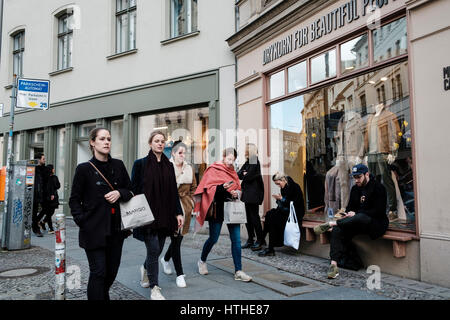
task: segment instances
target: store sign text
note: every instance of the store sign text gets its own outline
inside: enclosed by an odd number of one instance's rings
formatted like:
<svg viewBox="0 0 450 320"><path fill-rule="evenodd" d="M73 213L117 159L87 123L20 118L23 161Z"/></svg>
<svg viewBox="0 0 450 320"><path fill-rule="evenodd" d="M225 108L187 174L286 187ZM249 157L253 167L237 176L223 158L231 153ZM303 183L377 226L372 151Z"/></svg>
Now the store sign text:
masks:
<svg viewBox="0 0 450 320"><path fill-rule="evenodd" d="M360 6L358 6L358 0L351 0L327 14L315 20L310 25L299 29L285 38L274 43L264 50L263 55L263 65L271 62L293 51L303 47L314 41L319 39L324 36L330 34L334 31L343 27L346 23L349 24L360 18L360 15L365 16L376 10L381 8L389 3L389 0L359 0Z"/></svg>
<svg viewBox="0 0 450 320"><path fill-rule="evenodd" d="M444 88L445 91L449 91L450 89L450 66L446 67L444 67L443 70Z"/></svg>

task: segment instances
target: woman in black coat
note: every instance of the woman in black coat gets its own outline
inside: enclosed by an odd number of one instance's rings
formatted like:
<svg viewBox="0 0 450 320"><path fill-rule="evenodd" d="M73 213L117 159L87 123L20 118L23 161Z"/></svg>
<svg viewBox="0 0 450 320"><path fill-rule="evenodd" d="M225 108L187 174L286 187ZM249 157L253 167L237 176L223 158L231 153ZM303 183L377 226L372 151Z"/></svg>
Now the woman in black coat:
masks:
<svg viewBox="0 0 450 320"><path fill-rule="evenodd" d="M254 251L261 250L264 242L261 220L259 214L259 207L262 203L264 198L264 186L261 171L260 163L257 156L257 149L254 144L248 143L245 152L246 161L239 171L238 174L239 179L242 180L241 186L242 190L242 195L241 199L245 204L247 219L246 227L248 234L248 240L241 248L250 248ZM254 243L254 235L256 232L256 243Z"/></svg>
<svg viewBox="0 0 450 320"><path fill-rule="evenodd" d="M49 174L44 194L44 201L43 210L45 214L44 221L39 223L44 231L45 229L45 223L47 223L49 230L48 234L53 234L54 232L52 221L52 217L55 211L59 206L59 198L57 190L60 188L60 183L58 178L55 174L55 170L52 164L46 166Z"/></svg>
<svg viewBox="0 0 450 320"><path fill-rule="evenodd" d="M109 154L111 147L111 135L108 129L101 128L91 130L89 143L93 156L91 160L78 165L75 172L69 204L75 223L80 227L79 234L79 244L81 248L85 249L89 264L90 272L87 292L88 300L109 300L109 290L116 277L120 264L123 242L128 235L127 231L121 231L121 221L119 201L127 201L132 198L131 183L125 167L121 160L111 158ZM102 176L107 179L114 189L113 191ZM102 173L100 174L94 167L94 166Z"/></svg>
<svg viewBox="0 0 450 320"><path fill-rule="evenodd" d="M277 207L268 211L265 216L264 231L264 237L269 232L269 246L258 254L260 256L274 256L275 254L274 247L279 247L284 245L284 231L290 212L290 202L293 202L298 224L300 229L305 211L303 193L300 186L291 178L283 173L277 172L272 178L275 184L281 188L281 194L274 195L272 196L276 199Z"/></svg>
<svg viewBox="0 0 450 320"><path fill-rule="evenodd" d="M141 287L151 287L151 293L150 298L153 300L165 300L161 293L161 289L158 285L158 274L159 270L158 259L163 249L166 237L170 236L174 238L184 223L183 213L179 198L177 184L173 165L163 153L165 145L166 138L163 132L159 131L153 131L150 136L149 141L150 150L147 156L141 159L136 160L133 166L132 173L132 189L135 194L145 194L147 200L154 216L155 220L149 225L142 227L133 230L133 236L139 240L144 241L146 246L147 252L146 260L140 269L141 275Z"/></svg>

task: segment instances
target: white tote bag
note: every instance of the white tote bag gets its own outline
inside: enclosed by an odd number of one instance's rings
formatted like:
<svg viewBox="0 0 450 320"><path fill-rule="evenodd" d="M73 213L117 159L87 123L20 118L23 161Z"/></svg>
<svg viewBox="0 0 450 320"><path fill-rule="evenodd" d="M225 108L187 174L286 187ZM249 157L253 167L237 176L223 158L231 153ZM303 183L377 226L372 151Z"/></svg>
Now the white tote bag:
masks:
<svg viewBox="0 0 450 320"><path fill-rule="evenodd" d="M154 221L154 217L151 210L147 200L144 194L139 194L130 199L128 202L121 202L120 206L122 225L122 230L127 230L147 225Z"/></svg>
<svg viewBox="0 0 450 320"><path fill-rule="evenodd" d="M227 224L242 224L247 223L246 213L245 206L244 202L240 201L240 199L237 199L232 201L224 202L224 222Z"/></svg>
<svg viewBox="0 0 450 320"><path fill-rule="evenodd" d="M300 237L301 235L300 230L297 219L294 205L292 200L290 203L290 214L285 227L284 236L284 245L292 247L297 250L298 250L300 242Z"/></svg>

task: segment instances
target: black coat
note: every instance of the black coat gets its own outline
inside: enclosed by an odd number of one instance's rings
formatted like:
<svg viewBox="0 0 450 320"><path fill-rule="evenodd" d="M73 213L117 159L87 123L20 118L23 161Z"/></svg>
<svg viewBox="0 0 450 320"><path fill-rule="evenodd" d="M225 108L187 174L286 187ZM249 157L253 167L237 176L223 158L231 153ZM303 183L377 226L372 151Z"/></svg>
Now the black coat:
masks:
<svg viewBox="0 0 450 320"><path fill-rule="evenodd" d="M120 194L119 200L114 204L110 204L103 196L112 190L105 181L91 165L87 162L82 163L77 166L74 176L69 204L75 223L80 227L79 236L79 246L85 249L96 249L106 246L106 237L114 233L119 233L126 238L127 232L121 232L121 225L119 201L129 201L134 196L131 192L131 183L126 169L122 161L117 159L109 158L106 164L92 158L91 160Z"/></svg>
<svg viewBox="0 0 450 320"><path fill-rule="evenodd" d="M147 165L148 157L146 157L139 159L135 160L132 168L131 181L131 190L135 195L144 193L144 185L145 169ZM141 241L145 241L145 234L151 232L151 224L146 226L133 229L133 237ZM176 194L176 212L183 212L180 204L178 192Z"/></svg>
<svg viewBox="0 0 450 320"><path fill-rule="evenodd" d="M49 173L46 166L44 165L36 165L35 170L34 193L33 202L36 204L40 203L42 204L45 200L45 193L46 183L48 179Z"/></svg>
<svg viewBox="0 0 450 320"><path fill-rule="evenodd" d="M60 183L58 178L56 175L52 175L48 177L48 178L45 190L45 197L44 204L49 207L52 208L58 208L59 204L59 198L57 190L60 188ZM51 195L55 196L53 200L51 200Z"/></svg>
<svg viewBox="0 0 450 320"><path fill-rule="evenodd" d="M259 160L257 159L252 159L251 164L249 160L246 161L237 174L242 181L241 186L242 190L242 194L241 199L244 203L255 204L261 205L264 199L264 187ZM246 170L247 174L243 175Z"/></svg>
<svg viewBox="0 0 450 320"><path fill-rule="evenodd" d="M389 222L386 212L387 202L387 196L385 187L371 176L370 181L363 187L353 186L351 190L349 201L346 212L354 211L357 214L366 214L372 218L372 223L369 227L369 235L372 239L376 239L384 234L388 228Z"/></svg>
<svg viewBox="0 0 450 320"><path fill-rule="evenodd" d="M278 207L267 212L265 220L265 229L269 231L270 242L273 243L275 247L284 245L284 229L290 213L290 202L293 201L295 211L299 227L301 227L303 217L305 213L305 208L303 194L300 186L291 178L287 177L288 182L285 187L281 189L282 200L276 200Z"/></svg>

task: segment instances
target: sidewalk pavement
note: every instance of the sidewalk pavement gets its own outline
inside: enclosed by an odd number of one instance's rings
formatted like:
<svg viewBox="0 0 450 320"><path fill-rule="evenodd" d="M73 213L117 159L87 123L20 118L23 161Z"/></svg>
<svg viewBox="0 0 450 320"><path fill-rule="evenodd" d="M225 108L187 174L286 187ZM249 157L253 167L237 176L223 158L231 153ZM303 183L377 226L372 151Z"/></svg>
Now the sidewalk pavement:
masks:
<svg viewBox="0 0 450 320"><path fill-rule="evenodd" d="M178 288L175 283L176 274L165 275L160 267L159 285L162 289L162 294L169 300L391 300L450 300L450 289L381 273L381 288L372 290L367 287L368 274L364 270L354 271L340 269L340 276L332 281L326 278L329 260L299 254L295 250L285 247L277 249L275 257L260 257L249 249L242 249L243 270L254 278L249 284L234 280L234 270L230 248L231 244L228 235L222 235L207 260L209 275L203 276L198 273L197 264L203 244L207 238L206 234L189 234L183 238L182 249L182 258L187 288ZM0 300L54 300L54 249L55 237L44 232L44 238L32 237L32 248L25 250L0 252ZM130 237L124 243L121 265L117 278L110 291L111 300L149 300L150 289L139 287L139 266L144 262L146 250L142 242ZM70 217L66 221L66 278L72 284L78 269L82 278L80 288L66 288L66 300L85 300L89 269L84 250L78 247L78 229ZM164 253L171 239L167 239Z"/></svg>

